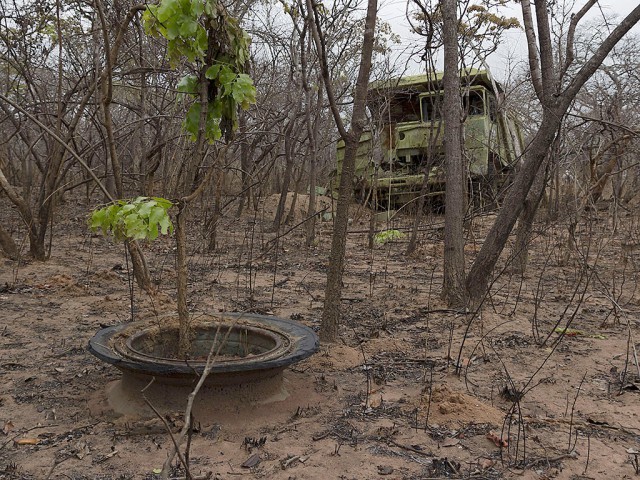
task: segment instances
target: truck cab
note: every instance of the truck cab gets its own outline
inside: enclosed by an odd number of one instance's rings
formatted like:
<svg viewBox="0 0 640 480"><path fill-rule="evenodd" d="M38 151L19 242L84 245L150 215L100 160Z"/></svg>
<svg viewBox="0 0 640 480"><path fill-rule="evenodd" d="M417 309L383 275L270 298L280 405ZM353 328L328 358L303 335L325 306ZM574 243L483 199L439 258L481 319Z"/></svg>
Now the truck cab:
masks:
<svg viewBox="0 0 640 480"><path fill-rule="evenodd" d="M370 84L367 105L372 120L370 128L362 134L357 152L354 189L357 199L376 208L399 208L413 202L422 194L441 201L446 188L444 170L447 164L444 157L442 108L443 102L442 73L404 77ZM492 80L488 71L469 69L461 72L461 91L463 102L463 136L464 154L467 160L470 190L475 195L484 195L486 202L495 201L510 172L521 156L523 142L520 126L513 116L498 107L503 93L499 84ZM337 152L339 175L344 154L344 142L340 141Z"/></svg>

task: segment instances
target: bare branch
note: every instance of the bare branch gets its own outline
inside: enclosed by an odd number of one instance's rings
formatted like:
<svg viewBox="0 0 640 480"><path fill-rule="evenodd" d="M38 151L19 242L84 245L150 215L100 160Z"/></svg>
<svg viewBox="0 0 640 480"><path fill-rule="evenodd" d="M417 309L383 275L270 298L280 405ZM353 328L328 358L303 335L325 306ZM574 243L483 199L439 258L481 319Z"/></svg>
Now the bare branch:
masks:
<svg viewBox="0 0 640 480"><path fill-rule="evenodd" d="M542 100L542 78L540 68L540 62L538 52L536 48L537 43L531 11L531 5L530 0L522 0L521 3L525 33L527 40L529 64L532 81L536 94L539 100Z"/></svg>
<svg viewBox="0 0 640 480"><path fill-rule="evenodd" d="M578 24L584 16L597 2L597 0L588 0L586 4L576 13L571 15L571 19L569 29L568 29L566 46L565 61L561 74L561 79L565 75L567 71L574 59L574 49L575 31Z"/></svg>

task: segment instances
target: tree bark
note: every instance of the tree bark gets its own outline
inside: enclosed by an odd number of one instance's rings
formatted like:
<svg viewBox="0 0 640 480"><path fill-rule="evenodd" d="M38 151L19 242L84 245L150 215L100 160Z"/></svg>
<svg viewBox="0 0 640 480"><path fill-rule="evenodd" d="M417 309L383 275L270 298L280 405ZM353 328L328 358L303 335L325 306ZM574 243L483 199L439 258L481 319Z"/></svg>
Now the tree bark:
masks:
<svg viewBox="0 0 640 480"><path fill-rule="evenodd" d="M102 101L104 126L107 135L107 147L114 177L117 198L124 199L124 193L122 173L122 166L116 148L116 143L113 131L113 122L111 112L111 108L113 88L113 63L115 56L110 46L109 36L101 0L96 0L96 5L102 29L105 52L105 68L104 81L102 85ZM149 293L154 291L149 270L139 245L134 241L127 241L126 245L132 261L134 277L139 287Z"/></svg>
<svg viewBox="0 0 640 480"><path fill-rule="evenodd" d="M281 187L281 191L274 219L273 226L274 231L278 231L283 222L286 204L290 187L294 160L293 158L294 154L294 140L291 136L292 131L295 124L295 120L293 117L285 130L284 139L285 167Z"/></svg>
<svg viewBox="0 0 640 480"><path fill-rule="evenodd" d="M353 197L353 180L357 150L360 137L364 129L366 99L372 59L377 11L377 0L368 0L364 34L358 75L356 83L350 131L347 132L341 118L332 87L323 40L320 36L319 23L319 14L315 10L311 0L306 0L312 32L320 60L324 85L336 125L345 144L345 153L340 180L336 212L325 292L324 307L320 332L320 339L324 342L337 342L341 310L340 306L349 210L349 206ZM315 12L315 18L311 17Z"/></svg>
<svg viewBox="0 0 640 480"><path fill-rule="evenodd" d="M516 232L516 238L513 250L512 258L513 270L521 275L525 273L528 264L529 256L529 246L536 213L544 194L547 183L549 156L547 156L545 163L547 168L544 166L540 168L533 183L530 191L526 198L523 208L517 223Z"/></svg>
<svg viewBox="0 0 640 480"><path fill-rule="evenodd" d="M569 82L565 82L558 78L553 63L553 52L549 27L547 1L536 1L535 6L538 34L537 45L532 23L530 0L521 0L527 36L530 64L532 72L540 65L540 77L536 73L532 78L543 107L543 116L540 128L526 150L524 163L506 197L503 204L509 207L501 209L474 262L466 279L466 283L471 305L479 307L487 291L490 277L522 210L534 180L556 136L559 126L571 103L586 81L593 75L616 44L640 19L640 5L627 15L600 45Z"/></svg>
<svg viewBox="0 0 640 480"><path fill-rule="evenodd" d="M240 141L240 154L241 176L241 191L235 218L240 218L244 209L246 203L248 203L251 195L250 180L250 176L251 162L249 144L246 136L247 130L247 115L242 109L238 115L238 123L241 140Z"/></svg>
<svg viewBox="0 0 640 480"><path fill-rule="evenodd" d="M466 209L466 171L464 158L462 152L462 116L457 35L458 29L457 0L443 0L441 5L443 17L444 45L444 140L446 167L445 219L444 242L444 279L442 295L450 308L462 308L466 306L464 243L464 217Z"/></svg>
<svg viewBox="0 0 640 480"><path fill-rule="evenodd" d="M38 232L30 207L26 200L20 195L16 188L11 185L1 168L0 171L0 190L4 191L13 204L17 207L19 213L24 223L27 228L30 245L37 244Z"/></svg>
<svg viewBox="0 0 640 480"><path fill-rule="evenodd" d="M487 290L491 274L515 224L525 204L527 196L540 167L547 154L549 146L552 144L564 113L555 108L556 115L546 115L539 130L529 146L524 164L515 179L504 201L505 206L500 211L477 256L467 276L466 283L471 304L475 307L479 306Z"/></svg>
<svg viewBox="0 0 640 480"><path fill-rule="evenodd" d="M187 279L188 275L187 268L186 237L186 224L187 202L183 199L178 205L178 212L176 216L176 224L175 228L176 242L176 262L177 302L177 309L179 320L178 359L182 359L187 358L190 351L191 342L190 339L190 317L187 302Z"/></svg>
<svg viewBox="0 0 640 480"><path fill-rule="evenodd" d="M311 92L305 77L303 79L303 86L305 90L306 105L305 118L309 143L308 157L309 159L309 195L307 212L306 239L306 246L310 247L315 243L317 200L316 196L317 176L317 161L318 155L317 148L317 141L319 134L319 119L322 103L322 89L318 90L316 106L316 113L312 122L311 117Z"/></svg>
<svg viewBox="0 0 640 480"><path fill-rule="evenodd" d="M19 250L12 237L0 225L0 248L10 260L18 260L20 257Z"/></svg>

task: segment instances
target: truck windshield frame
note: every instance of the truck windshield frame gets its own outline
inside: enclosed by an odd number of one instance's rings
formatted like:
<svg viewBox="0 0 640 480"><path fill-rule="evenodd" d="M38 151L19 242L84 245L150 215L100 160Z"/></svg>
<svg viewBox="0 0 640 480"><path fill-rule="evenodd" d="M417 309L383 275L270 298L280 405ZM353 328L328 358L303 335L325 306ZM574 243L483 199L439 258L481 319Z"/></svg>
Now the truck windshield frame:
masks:
<svg viewBox="0 0 640 480"><path fill-rule="evenodd" d="M486 103L486 98L491 96L484 87L471 87L463 92L463 112L468 116L486 116L487 112ZM437 92L429 92L420 95L420 104L421 118L423 123L427 123L442 120L442 108L444 96L444 91Z"/></svg>

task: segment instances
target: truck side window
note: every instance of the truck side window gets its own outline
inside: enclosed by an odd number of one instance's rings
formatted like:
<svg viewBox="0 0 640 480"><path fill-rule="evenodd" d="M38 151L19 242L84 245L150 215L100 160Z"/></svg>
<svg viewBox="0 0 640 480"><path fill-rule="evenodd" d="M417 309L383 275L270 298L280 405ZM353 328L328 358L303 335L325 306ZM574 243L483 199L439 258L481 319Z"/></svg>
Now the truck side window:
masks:
<svg viewBox="0 0 640 480"><path fill-rule="evenodd" d="M430 122L441 118L441 113L440 108L441 98L436 96L427 96L422 98L422 122Z"/></svg>
<svg viewBox="0 0 640 480"><path fill-rule="evenodd" d="M415 122L420 120L420 116L418 100L416 94L403 93L399 93L391 99L389 107L389 119L391 123Z"/></svg>
<svg viewBox="0 0 640 480"><path fill-rule="evenodd" d="M482 93L477 91L471 91L463 97L464 104L464 108L468 115L470 116L485 115L484 107L484 103Z"/></svg>

